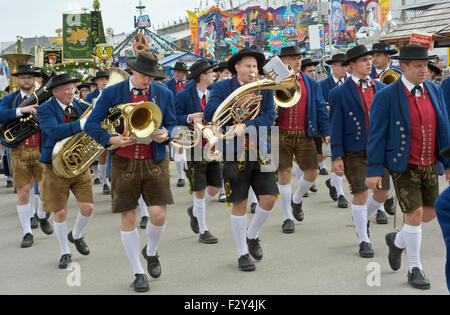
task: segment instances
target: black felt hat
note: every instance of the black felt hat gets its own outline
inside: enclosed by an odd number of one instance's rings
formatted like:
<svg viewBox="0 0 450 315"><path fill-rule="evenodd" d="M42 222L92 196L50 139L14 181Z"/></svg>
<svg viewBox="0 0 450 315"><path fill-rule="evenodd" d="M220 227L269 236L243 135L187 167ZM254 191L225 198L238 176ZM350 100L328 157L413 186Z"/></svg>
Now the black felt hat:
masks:
<svg viewBox="0 0 450 315"><path fill-rule="evenodd" d="M367 49L365 45L359 45L357 46L352 48L347 51L346 55L346 59L343 63L342 65L345 66L349 65L350 62L355 60L361 57L363 57L367 55L372 55L373 53Z"/></svg>
<svg viewBox="0 0 450 315"><path fill-rule="evenodd" d="M400 54L397 56L392 56L391 59L396 60L428 60L433 59L437 56L429 56L428 54L428 50L425 46L414 44L409 44L411 45L407 45L400 48Z"/></svg>
<svg viewBox="0 0 450 315"><path fill-rule="evenodd" d="M391 48L388 44L384 43L374 43L372 47L372 53L383 53L391 55L395 55L398 54L398 50Z"/></svg>
<svg viewBox="0 0 450 315"><path fill-rule="evenodd" d="M10 74L13 76L24 75L28 74L36 76L40 75L39 74L34 68L32 65L28 64L23 64L25 65L19 65L18 68L17 72Z"/></svg>
<svg viewBox="0 0 450 315"><path fill-rule="evenodd" d="M51 80L49 88L52 89L58 86L59 86L70 83L75 83L80 81L80 79L78 78L73 77L69 74L67 73L63 73L53 77Z"/></svg>
<svg viewBox="0 0 450 315"><path fill-rule="evenodd" d="M331 59L326 61L326 64L331 65L331 64L339 62L342 63L346 60L346 55L344 54L334 54Z"/></svg>
<svg viewBox="0 0 450 315"><path fill-rule="evenodd" d="M286 46L288 47L283 47L280 52L279 57L296 56L304 56L307 54L302 52L301 52L297 46Z"/></svg>
<svg viewBox="0 0 450 315"><path fill-rule="evenodd" d="M200 59L201 60L197 60L194 64L193 63L189 69L189 74L187 77L188 80L190 80L213 68L215 68L217 65L209 61Z"/></svg>
<svg viewBox="0 0 450 315"><path fill-rule="evenodd" d="M184 71L187 72L188 70L188 68L186 64L182 62L176 62L175 66L169 69L172 70Z"/></svg>
<svg viewBox="0 0 450 315"><path fill-rule="evenodd" d="M126 60L127 65L132 69L142 74L152 77L163 77L166 73L164 68L158 63L157 57L153 54L145 51L138 54L137 57L131 57Z"/></svg>
<svg viewBox="0 0 450 315"><path fill-rule="evenodd" d="M252 57L256 58L258 66L258 69L262 68L264 64L265 60L265 58L264 54L250 48L244 48L234 55L228 60L228 69L232 74L236 74L235 64L245 57Z"/></svg>

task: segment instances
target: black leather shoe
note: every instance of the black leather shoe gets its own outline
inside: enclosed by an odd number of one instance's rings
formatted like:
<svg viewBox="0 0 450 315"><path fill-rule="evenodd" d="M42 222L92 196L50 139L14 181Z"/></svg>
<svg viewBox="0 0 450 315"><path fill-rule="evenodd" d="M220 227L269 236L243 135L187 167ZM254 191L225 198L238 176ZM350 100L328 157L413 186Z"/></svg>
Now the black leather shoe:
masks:
<svg viewBox="0 0 450 315"><path fill-rule="evenodd" d="M365 242L361 242L360 244L360 248L359 253L360 257L367 258L373 258L374 256L374 252L370 243Z"/></svg>
<svg viewBox="0 0 450 315"><path fill-rule="evenodd" d="M302 201L300 204L296 204L293 202L293 198L291 195L291 206L293 210L293 215L296 220L300 222L302 222L304 219L304 214L302 210Z"/></svg>
<svg viewBox="0 0 450 315"><path fill-rule="evenodd" d="M283 222L282 229L283 233L290 234L294 233L295 229L295 226L293 220L289 219L288 219Z"/></svg>
<svg viewBox="0 0 450 315"><path fill-rule="evenodd" d="M238 261L239 269L242 271L254 271L256 268L255 264L248 254L247 254L240 257L239 257Z"/></svg>
<svg viewBox="0 0 450 315"><path fill-rule="evenodd" d="M250 212L251 214L255 214L256 208L257 207L257 203L252 203L250 207Z"/></svg>
<svg viewBox="0 0 450 315"><path fill-rule="evenodd" d="M8 188L13 187L13 182L11 180L7 180L6 188L7 187Z"/></svg>
<svg viewBox="0 0 450 315"><path fill-rule="evenodd" d="M376 221L377 224L388 224L388 220L385 212L380 210L377 210Z"/></svg>
<svg viewBox="0 0 450 315"><path fill-rule="evenodd" d="M303 196L303 198L308 198L309 196L309 194L307 190Z"/></svg>
<svg viewBox="0 0 450 315"><path fill-rule="evenodd" d="M417 267L413 267L411 272L408 272L408 283L413 287L417 289L426 290L430 289L430 283L428 279L422 270Z"/></svg>
<svg viewBox="0 0 450 315"><path fill-rule="evenodd" d="M70 254L66 254L61 257L58 267L60 269L67 269L67 268L71 262L71 256Z"/></svg>
<svg viewBox="0 0 450 315"><path fill-rule="evenodd" d="M314 193L318 191L318 189L316 185L314 183L309 190Z"/></svg>
<svg viewBox="0 0 450 315"><path fill-rule="evenodd" d="M37 221L39 222L42 232L46 234L46 235L50 235L53 233L53 229L49 222L48 223L48 218L41 219L35 214L34 216ZM46 215L47 217L47 214Z"/></svg>
<svg viewBox="0 0 450 315"><path fill-rule="evenodd" d="M38 222L35 218L34 216L30 218L30 221L31 229L37 229L39 226Z"/></svg>
<svg viewBox="0 0 450 315"><path fill-rule="evenodd" d="M73 238L72 231L68 234L68 240L75 245L79 253L86 256L87 254L88 256L90 252L89 248L84 240L84 237L77 239L76 240Z"/></svg>
<svg viewBox="0 0 450 315"><path fill-rule="evenodd" d="M146 229L146 228L149 218L148 216L145 216L141 218L140 227L142 229Z"/></svg>
<svg viewBox="0 0 450 315"><path fill-rule="evenodd" d="M224 203L226 202L226 195L224 194L220 194L219 197L219 202Z"/></svg>
<svg viewBox="0 0 450 315"><path fill-rule="evenodd" d="M341 195L340 197L339 195L338 202L338 208L348 208L348 202L346 198L344 197L346 196Z"/></svg>
<svg viewBox="0 0 450 315"><path fill-rule="evenodd" d="M106 195L110 195L111 193L111 192L110 188L108 184L104 184L103 189L103 194Z"/></svg>
<svg viewBox="0 0 450 315"><path fill-rule="evenodd" d="M199 234L199 229L198 222L197 218L193 215L193 206L192 206L187 209L187 212L190 218L190 226L192 230L195 234Z"/></svg>
<svg viewBox="0 0 450 315"><path fill-rule="evenodd" d="M391 199L387 199L384 203L384 208L387 213L392 216L395 215L395 211L394 198L389 198Z"/></svg>
<svg viewBox="0 0 450 315"><path fill-rule="evenodd" d="M389 248L388 260L390 265L391 269L395 271L399 270L401 266L401 256L403 252L403 249L397 247L394 242L397 234L397 232L394 232L386 234L385 238L386 244Z"/></svg>
<svg viewBox="0 0 450 315"><path fill-rule="evenodd" d="M218 243L218 241L217 237L213 236L209 231L205 231L204 233L199 235L199 242L201 242L207 244L213 244Z"/></svg>
<svg viewBox="0 0 450 315"><path fill-rule="evenodd" d="M319 175L329 175L328 171L324 168L323 168L319 170Z"/></svg>
<svg viewBox="0 0 450 315"><path fill-rule="evenodd" d="M33 235L29 233L25 234L21 243L21 248L27 248L32 246L33 244Z"/></svg>
<svg viewBox="0 0 450 315"><path fill-rule="evenodd" d="M185 180L183 179L179 179L177 183L177 187L184 187L185 185Z"/></svg>
<svg viewBox="0 0 450 315"><path fill-rule="evenodd" d="M130 286L130 287L134 288L135 292L140 292L138 293L147 292L150 290L149 285L149 283L146 277L146 275L142 274L135 274L136 279L135 280Z"/></svg>
<svg viewBox="0 0 450 315"><path fill-rule="evenodd" d="M255 239L248 239L247 237L247 243L249 252L252 257L257 260L261 260L263 257L263 252L261 247L259 243L260 242L259 238Z"/></svg>
<svg viewBox="0 0 450 315"><path fill-rule="evenodd" d="M333 201L338 201L338 196L336 188L333 186L331 186L331 179L327 179L326 181L326 185L329 189L329 194Z"/></svg>
<svg viewBox="0 0 450 315"><path fill-rule="evenodd" d="M96 185L102 184L101 183L101 182L99 178L98 178L94 179L94 180L93 184Z"/></svg>
<svg viewBox="0 0 450 315"><path fill-rule="evenodd" d="M147 245L143 248L142 253L144 257L147 261L147 268L148 272L152 278L156 278L160 277L161 273L161 266L158 257L159 257L157 252L155 256L148 256L147 253Z"/></svg>

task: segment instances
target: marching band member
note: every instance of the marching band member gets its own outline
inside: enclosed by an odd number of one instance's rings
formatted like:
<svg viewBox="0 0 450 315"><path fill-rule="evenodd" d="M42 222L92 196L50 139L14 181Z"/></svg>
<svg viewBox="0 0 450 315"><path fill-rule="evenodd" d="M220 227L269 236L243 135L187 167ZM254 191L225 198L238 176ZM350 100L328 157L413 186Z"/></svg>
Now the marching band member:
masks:
<svg viewBox="0 0 450 315"><path fill-rule="evenodd" d="M442 72L442 70L438 67L436 65L433 61L428 61L426 77L426 80L434 82L437 82L437 78L441 76Z"/></svg>
<svg viewBox="0 0 450 315"><path fill-rule="evenodd" d="M314 61L310 58L305 58L307 59L303 59L302 62L301 72L308 75L314 79L315 79L315 75L316 73L315 69L316 67L320 62L316 60L317 61Z"/></svg>
<svg viewBox="0 0 450 315"><path fill-rule="evenodd" d="M384 43L377 43L372 45L372 61L373 65L370 77L373 79L379 79L383 71L390 69L395 69L400 71L400 68L390 65L392 64L391 57L393 55L395 55L399 52L395 49L392 49L388 44Z"/></svg>
<svg viewBox="0 0 450 315"><path fill-rule="evenodd" d="M258 161L249 161L250 150L257 149L254 145L250 146L249 141L253 140L259 143L259 152L263 150L261 146L268 145L268 141L260 142L260 140L246 138L245 149L237 147L238 139L233 139L231 143L234 148L233 156L230 162L225 149L223 153L224 160L223 171L227 199L232 205L231 223L237 248L238 264L241 271L253 271L256 267L249 254L256 260L262 259L263 253L259 241L258 233L270 215L274 205L278 191L276 184L276 174L272 172L261 172L261 163L265 163L258 154ZM211 121L216 110L230 94L241 86L253 82L258 74L258 70L263 66L265 59L263 54L251 49L244 48L228 60L228 68L235 77L221 81L215 84L208 102L204 111L204 118L207 122ZM275 116L273 91L263 91L257 98L261 105L261 111L254 120L248 120L244 123L234 124L231 128L233 136L242 137L249 127L253 128L260 127L270 128L273 124ZM259 197L259 203L256 208L255 215L249 228L247 230L247 218L246 211L250 185L254 190L255 194ZM227 145L227 150L231 149L231 145ZM245 156L244 162L241 157ZM229 121L228 125L233 124ZM248 246L247 250L246 241Z"/></svg>
<svg viewBox="0 0 450 315"><path fill-rule="evenodd" d="M445 165L447 181L450 181L450 160L439 155L439 152L450 145L450 127L445 102L441 88L425 80L429 55L426 47L419 45L408 45L401 48L398 58L403 74L399 80L381 91L376 95L370 112L371 118L367 150L368 162L366 183L372 190L380 186L385 167L390 170L401 209L405 216L405 224L399 233L394 232L386 235L386 243L389 248L389 264L394 271L400 268L402 251L406 248L409 263L408 282L412 287L420 289L430 289L430 283L423 271L420 259L420 252L422 237L422 226L435 218L434 204L439 193L436 163L438 159Z"/></svg>
<svg viewBox="0 0 450 315"><path fill-rule="evenodd" d="M220 164L218 161L207 161L203 155L203 149L206 143L202 140L197 147L190 150L191 159L187 163L188 165L187 176L190 183L190 189L194 194L194 205L188 208L188 214L190 218L191 228L194 233L199 234L199 242L210 244L217 243L218 239L209 232L206 223L206 206L218 192L222 184ZM193 80L195 84L191 84L185 89L177 94L175 98L175 106L177 114L178 126L187 126L196 121L203 124L203 111L207 102L208 87L214 83L213 70L211 70L217 66L205 60L199 60L190 67L188 80ZM194 153L195 150L202 150L202 154L198 157L201 160L195 160Z"/></svg>
<svg viewBox="0 0 450 315"><path fill-rule="evenodd" d="M373 188L373 195L367 203L368 189L365 184L367 163L366 147L369 122L369 113L374 95L386 85L370 79L370 74L372 65L371 58L372 51L368 51L364 45L359 45L347 51L344 66L349 65L352 71L352 76L343 84L333 89L329 94L331 131L331 147L333 163L333 172L339 175L345 174L350 186L350 191L353 196L352 207L352 214L360 244L359 255L364 258L372 258L374 254L368 235L369 218L387 198L389 187L389 176L386 170L382 188L378 189Z"/></svg>
<svg viewBox="0 0 450 315"><path fill-rule="evenodd" d="M158 278L161 273L161 267L158 257L157 248L166 226L166 204L173 204L173 199L170 187L169 170L169 158L166 154L166 146L171 140L171 133L176 124L176 117L172 93L160 83L153 82L154 77L160 77L166 73L153 53L143 52L134 57L127 59L127 63L133 74L129 79L105 89L97 103L86 124L86 133L100 144L106 148L112 145L119 147L112 157L112 167L111 171L113 212L121 214L121 237L124 248L136 278L133 285L136 292L145 292L149 290L149 285L140 261L140 240L136 225L138 199L142 195L148 207L149 219L146 230L149 240L142 253L147 262L147 269L151 277ZM152 142L148 144L138 144L133 137L112 136L100 126L109 113L109 109L119 104L138 103L143 101L156 103L162 114L162 127L151 136Z"/></svg>
<svg viewBox="0 0 450 315"><path fill-rule="evenodd" d="M41 193L43 200L44 212L54 212L54 227L61 250L61 257L58 268L65 269L71 262L71 253L68 245L68 241L74 244L81 255L89 255L90 250L81 234L90 220L94 209L93 201L91 175L89 170L72 179L65 179L55 174L52 165L52 152L56 143L61 140L74 135L83 131L86 119L79 119L87 108L74 99L75 91L75 85L76 79L66 73L53 77L51 87L54 97L39 107L37 111L42 135L42 152L40 160L43 164L43 180ZM67 203L71 191L75 195L80 210L78 214L74 228L71 232L67 234L67 216L68 212Z"/></svg>
<svg viewBox="0 0 450 315"><path fill-rule="evenodd" d="M280 56L281 60L286 64L290 65L298 76L298 81L301 87L301 98L298 104L290 108L279 108L278 112L277 125L280 129L280 159L278 175L281 203L285 219L282 227L283 233L293 233L295 228L293 218L300 222L304 220L304 214L302 208L302 199L305 194L313 185L318 173L318 165L317 152L313 138L319 131L327 144L330 142L329 131L329 123L327 110L320 86L313 78L301 72L302 60L302 54L296 46L292 46L282 48ZM304 174L295 193L291 197L291 187L290 182L292 174L293 155Z"/></svg>
<svg viewBox="0 0 450 315"><path fill-rule="evenodd" d="M109 180L107 175L108 171L107 158L109 152L104 152L98 157L98 162L96 161L93 166L93 170L94 176L98 175L97 168L99 172L101 179L103 183L103 194L108 195L111 193ZM104 90L108 84L109 78L108 72L104 71L98 71L95 77L90 80L94 82L97 87L93 92L89 93L85 100L85 101L94 105L98 100ZM100 184L98 177L94 178L94 184Z"/></svg>
<svg viewBox="0 0 450 315"><path fill-rule="evenodd" d="M165 83L164 83L172 92L175 99L176 94L180 92L184 89L188 82L186 78L188 71L186 64L182 62L176 62L175 66L169 69L173 71L173 78ZM184 187L185 185L184 169L187 167L186 162L185 151L181 148L174 151L171 144L170 146L171 154L174 158L178 174L178 178L177 187Z"/></svg>
<svg viewBox="0 0 450 315"><path fill-rule="evenodd" d="M331 90L340 85L344 84L347 79L347 66L342 65L346 59L345 54L334 54L331 59L325 62L331 67L331 76L319 82L322 89L322 93L326 103L329 104L329 94ZM343 186L343 175L338 175L331 171L331 178L326 181L326 184L329 189L330 196L334 201L338 201L338 208L348 208L348 202L344 195Z"/></svg>
<svg viewBox="0 0 450 315"><path fill-rule="evenodd" d="M30 203L30 194L36 180L41 186L42 176L42 167L39 161L41 141L41 133L37 132L16 146L8 143L2 139L2 144L11 149L11 162L14 188L17 188L18 198L17 211L24 234L21 246L22 248L31 247L33 243L32 221L36 220L35 215ZM18 106L31 96L34 90L35 77L36 73L31 65L19 65L17 72L10 74L17 77L19 86L19 91L8 95L0 101L0 123L6 123L17 119L25 114L35 114L38 105L32 105L20 108ZM46 234L52 234L53 230L47 219L49 219L42 210L42 204L40 203L37 216L40 223L42 231ZM37 227L37 223L35 221L33 225Z"/></svg>

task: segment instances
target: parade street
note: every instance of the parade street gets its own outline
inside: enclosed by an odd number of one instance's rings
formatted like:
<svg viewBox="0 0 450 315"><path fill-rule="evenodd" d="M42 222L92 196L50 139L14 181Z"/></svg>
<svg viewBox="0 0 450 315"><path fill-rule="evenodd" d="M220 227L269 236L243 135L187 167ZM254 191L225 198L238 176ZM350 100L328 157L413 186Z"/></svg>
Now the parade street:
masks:
<svg viewBox="0 0 450 315"><path fill-rule="evenodd" d="M319 191L304 199L303 206L305 217L303 223L295 222L295 234L283 234L281 230L283 216L278 200L270 217L259 234L265 257L257 263L255 272L243 272L238 269L235 244L230 223L230 209L216 199L207 205L207 227L220 241L216 244L210 245L199 243L198 235L192 234L186 209L192 205L193 197L188 194L189 187L176 188L176 168L171 162L171 185L175 204L168 207L167 227L158 249L162 271L160 279L152 279L148 274L151 295L290 295L313 294L381 294L385 295L448 294L445 282L445 248L441 231L436 220L424 227L421 255L422 264L431 284L431 290L424 291L411 288L407 281L408 264L407 257L403 253L401 270L394 272L390 269L387 258L388 250L384 238L386 234L393 231L393 217L389 217L389 225L377 225L371 217L370 234L375 257L371 259L360 258L358 254L358 244L350 208L340 209L331 200L324 182L329 176L319 176L316 182ZM33 230L34 243L31 248L20 249L22 234L16 210L17 198L12 188L6 188L2 180L0 191L1 204L0 213L0 294L137 294L129 286L134 277L121 242L120 229L120 216L111 213L111 198L102 194L101 185L94 185L95 208L92 220L84 233L91 252L89 256L81 256L71 243L72 263L68 270L59 270L60 249L55 234L46 237L40 229ZM69 205L68 230L72 230L78 210L75 201L71 195ZM147 238L144 230L139 230L142 249ZM440 176L440 192L446 187L445 179ZM344 180L346 197L351 201L346 180ZM297 185L297 180L292 178L293 191ZM326 160L327 169L330 170L330 159ZM141 257L142 264L146 267L145 260ZM248 213L249 222L253 215ZM400 213L399 220L404 219Z"/></svg>

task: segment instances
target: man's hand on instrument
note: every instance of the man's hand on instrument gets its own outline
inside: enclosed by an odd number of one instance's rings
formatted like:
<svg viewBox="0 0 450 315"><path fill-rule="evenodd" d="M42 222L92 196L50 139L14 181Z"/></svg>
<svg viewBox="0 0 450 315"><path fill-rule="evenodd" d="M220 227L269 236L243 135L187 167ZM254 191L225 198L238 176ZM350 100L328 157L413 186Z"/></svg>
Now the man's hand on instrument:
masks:
<svg viewBox="0 0 450 315"><path fill-rule="evenodd" d="M262 102L263 98L263 96L261 95L256 95L255 98L255 104L260 103Z"/></svg>
<svg viewBox="0 0 450 315"><path fill-rule="evenodd" d="M109 142L111 145L116 146L121 148L128 147L128 146L136 144L136 140L130 137L119 136L115 136L110 138Z"/></svg>
<svg viewBox="0 0 450 315"><path fill-rule="evenodd" d="M378 176L374 177L367 177L365 183L368 188L375 191L376 190L380 190L382 187L382 178L381 176Z"/></svg>
<svg viewBox="0 0 450 315"><path fill-rule="evenodd" d="M188 121L192 122L197 119L198 119L202 120L203 118L203 112L197 112L199 113L195 113L188 115Z"/></svg>
<svg viewBox="0 0 450 315"><path fill-rule="evenodd" d="M330 136L328 136L324 138L324 143L326 144L330 144Z"/></svg>
<svg viewBox="0 0 450 315"><path fill-rule="evenodd" d="M344 174L344 163L342 159L341 158L334 160L332 163L332 172L339 176L343 176Z"/></svg>
<svg viewBox="0 0 450 315"><path fill-rule="evenodd" d="M232 135L238 137L242 136L245 132L247 128L247 126L245 124L241 123L239 124L234 125L231 127L232 131Z"/></svg>
<svg viewBox="0 0 450 315"><path fill-rule="evenodd" d="M163 127L162 129L157 132L156 132L151 136L152 140L158 143L162 143L166 141L168 139L169 135L167 129Z"/></svg>
<svg viewBox="0 0 450 315"><path fill-rule="evenodd" d="M38 105L36 104L28 106L21 108L20 107L20 112L23 114L28 114L26 113L32 114L36 114Z"/></svg>

